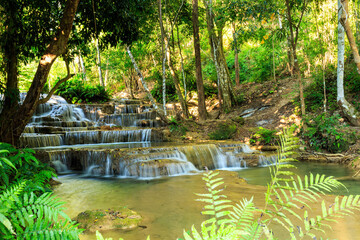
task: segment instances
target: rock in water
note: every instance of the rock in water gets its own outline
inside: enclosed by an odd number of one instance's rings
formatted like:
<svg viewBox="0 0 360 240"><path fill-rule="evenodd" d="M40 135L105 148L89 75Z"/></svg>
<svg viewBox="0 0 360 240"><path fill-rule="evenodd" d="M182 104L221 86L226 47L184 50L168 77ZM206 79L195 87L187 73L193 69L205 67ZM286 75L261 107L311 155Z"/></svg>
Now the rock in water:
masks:
<svg viewBox="0 0 360 240"><path fill-rule="evenodd" d="M106 210L88 210L79 214L74 220L79 223L79 228L85 229L85 231L94 232L98 230L102 230L127 229L127 230L137 228L141 221L142 221L142 217L136 212L125 207L115 210L110 209Z"/></svg>

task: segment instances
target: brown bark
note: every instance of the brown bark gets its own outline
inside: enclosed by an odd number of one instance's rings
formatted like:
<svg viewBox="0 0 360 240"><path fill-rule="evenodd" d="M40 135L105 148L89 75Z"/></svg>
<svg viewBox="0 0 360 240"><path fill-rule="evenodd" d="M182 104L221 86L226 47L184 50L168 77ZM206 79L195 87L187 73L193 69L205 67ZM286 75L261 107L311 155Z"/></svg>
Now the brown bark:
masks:
<svg viewBox="0 0 360 240"><path fill-rule="evenodd" d="M163 101L163 106L164 114L167 115L166 110L166 54L168 46L167 42L166 44L165 41L165 30L163 25L162 12L162 6L161 1L163 0L157 0L158 4L159 22L161 33L161 38L162 58L162 71L163 83L162 87Z"/></svg>
<svg viewBox="0 0 360 240"><path fill-rule="evenodd" d="M80 0L68 0L65 7L62 19L61 19L59 28L51 43L49 45L41 58L36 72L29 90L23 103L17 108L12 107L8 108L5 106L0 115L0 141L17 145L21 134L32 116L39 102L40 94L47 80L48 75L53 64L57 57L65 52L78 4Z"/></svg>
<svg viewBox="0 0 360 240"><path fill-rule="evenodd" d="M198 0L192 0L193 9L192 14L193 31L194 43L195 60L196 70L196 79L198 95L198 106L199 116L200 120L206 120L207 116L205 101L204 88L203 83L202 72L201 63L200 42L199 31L198 10Z"/></svg>
<svg viewBox="0 0 360 240"><path fill-rule="evenodd" d="M300 19L294 30L293 28L293 24L291 12L291 8L289 2L289 0L285 0L286 4L287 12L286 12L289 23L290 31L290 41L292 53L294 61L294 73L297 79L299 84L300 98L301 108L301 112L304 117L305 113L305 104L303 91L303 87L301 73L297 57L297 48L296 50L297 45L299 30L300 25L306 8L307 3L306 0L304 0L303 5L304 5L301 14Z"/></svg>
<svg viewBox="0 0 360 240"><path fill-rule="evenodd" d="M65 58L64 60L66 65L67 71L67 76L57 82L54 87L50 90L46 97L39 100L38 104L43 104L47 102L51 97L60 85L65 82L69 79L75 75L76 74L71 74L70 71L69 63L65 56L63 57Z"/></svg>
<svg viewBox="0 0 360 240"><path fill-rule="evenodd" d="M234 47L235 58L234 62L235 68L235 82L237 87L241 86L240 85L240 70L239 63L238 52L237 43L236 32L235 23L233 23L233 31Z"/></svg>
<svg viewBox="0 0 360 240"><path fill-rule="evenodd" d="M353 54L355 65L356 63L358 73L360 74L360 57L357 46L355 40L355 38L351 30L350 22L348 20L349 15L348 4L348 0L341 0L341 2L343 9L344 13L343 16L345 17L341 17L340 22L344 28L350 45Z"/></svg>
<svg viewBox="0 0 360 240"><path fill-rule="evenodd" d="M211 50L211 54L217 71L218 83L220 90L222 101L222 106L223 110L228 111L231 109L233 96L231 85L230 86L231 80L229 70L226 62L223 45L223 35L222 31L224 26L221 23L219 26L215 26L215 17L212 10L212 5L211 1L208 2L204 0L204 3L206 7L206 14L207 26L209 37L209 42Z"/></svg>
<svg viewBox="0 0 360 240"><path fill-rule="evenodd" d="M175 68L174 68L171 56L171 53L169 49L168 48L167 54L168 64L174 83L177 95L179 99L179 101L185 117L187 118L189 117L189 113L186 102L185 101L183 95L181 91L180 85L180 81L175 71ZM165 38L165 42L167 41Z"/></svg>

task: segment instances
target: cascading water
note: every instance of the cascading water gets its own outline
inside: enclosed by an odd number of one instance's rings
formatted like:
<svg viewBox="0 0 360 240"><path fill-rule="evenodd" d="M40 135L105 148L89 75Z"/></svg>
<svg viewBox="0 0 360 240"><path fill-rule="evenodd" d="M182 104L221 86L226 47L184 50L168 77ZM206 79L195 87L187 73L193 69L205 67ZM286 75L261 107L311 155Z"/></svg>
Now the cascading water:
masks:
<svg viewBox="0 0 360 240"><path fill-rule="evenodd" d="M223 145L207 144L186 146L149 148L156 142L163 142L163 136L162 131L155 128L162 125L150 105L143 105L138 101L124 101L107 104L75 105L66 103L65 99L54 95L48 103L39 105L31 121L26 128L21 138L21 146L35 148L39 152L43 152L43 158L47 158L56 168L58 172L65 172L69 169L79 171L88 176L123 177L133 177L141 179L157 178L164 176L173 176L197 173L205 168L212 169L238 170L251 166L260 166L272 164L273 158L260 156L247 145L238 143Z"/></svg>

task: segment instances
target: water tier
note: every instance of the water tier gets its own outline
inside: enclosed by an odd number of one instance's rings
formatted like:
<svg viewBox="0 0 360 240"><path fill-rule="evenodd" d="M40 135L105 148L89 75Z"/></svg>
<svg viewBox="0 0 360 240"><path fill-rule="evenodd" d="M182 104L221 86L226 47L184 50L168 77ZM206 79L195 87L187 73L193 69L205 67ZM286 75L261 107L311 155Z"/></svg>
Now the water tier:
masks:
<svg viewBox="0 0 360 240"><path fill-rule="evenodd" d="M80 171L86 175L99 176L132 177L144 179L197 173L205 168L212 169L239 169L251 166L259 166L272 164L277 158L264 156L260 153L252 150L245 144L222 145L208 144L188 146L156 147L150 147L154 143L163 142L164 138L161 128L162 124L150 105L146 105L136 101L124 101L107 104L75 105L66 103L64 99L58 96L53 96L49 102L38 107L31 121L26 128L20 140L22 147L36 148L40 159L51 162L58 172L67 172L71 170Z"/></svg>

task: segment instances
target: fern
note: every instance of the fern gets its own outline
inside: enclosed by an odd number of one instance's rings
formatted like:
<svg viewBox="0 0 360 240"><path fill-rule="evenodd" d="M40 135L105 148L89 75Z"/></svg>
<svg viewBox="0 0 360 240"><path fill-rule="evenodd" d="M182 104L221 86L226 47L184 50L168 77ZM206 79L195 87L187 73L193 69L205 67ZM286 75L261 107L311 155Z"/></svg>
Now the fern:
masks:
<svg viewBox="0 0 360 240"><path fill-rule="evenodd" d="M75 222L72 222L66 214L62 212L63 208L62 207L63 203L59 201L49 193L45 193L39 196L39 197L33 192L28 193L24 191L27 182L21 182L0 194L0 233L4 239L12 239L15 237L18 239L78 239L78 235L81 231L76 228ZM59 214L65 220L58 221Z"/></svg>
<svg viewBox="0 0 360 240"><path fill-rule="evenodd" d="M206 186L207 194L197 194L203 198L198 200L206 203L205 209L202 213L213 217L202 223L200 232L193 226L189 232L184 232L184 237L186 240L197 239L250 239L262 239L265 234L265 239L274 239L273 232L269 229L269 225L274 222L285 228L291 239L301 239L306 236L316 239L316 231L324 232L323 228L330 228L329 222L333 222L336 218L345 216L351 214L355 211L360 209L360 196L350 196L341 198L336 197L334 204L327 206L323 200L321 206L322 214L312 217L309 215L310 205L321 201L323 195L330 193L336 188L345 187L344 185L332 177L328 177L324 175L310 173L302 178L296 175L292 170L296 167L291 163L296 161L293 157L296 153L298 145L298 139L293 136L293 129L284 129L283 133L280 137L280 147L276 164L270 168L271 179L267 189L264 209L258 210L254 206L252 197L250 200L242 199L239 203L232 206L231 210L224 210L229 208L230 201L226 199L225 195L220 194L221 190L217 190L223 183L221 178L215 178L219 173L210 172L204 173L204 179ZM257 220L254 216L255 211L260 211L261 215Z"/></svg>
<svg viewBox="0 0 360 240"><path fill-rule="evenodd" d="M203 215L208 215L212 217L204 222L207 224L214 224L220 226L221 224L226 223L230 221L228 217L227 217L230 212L227 208L231 208L233 206L228 204L232 201L227 200L225 195L219 194L224 190L219 188L223 183L221 178L215 178L220 172L209 171L204 173L203 179L205 182L207 193L205 194L196 194L202 198L196 200L201 201L206 203L202 212Z"/></svg>

